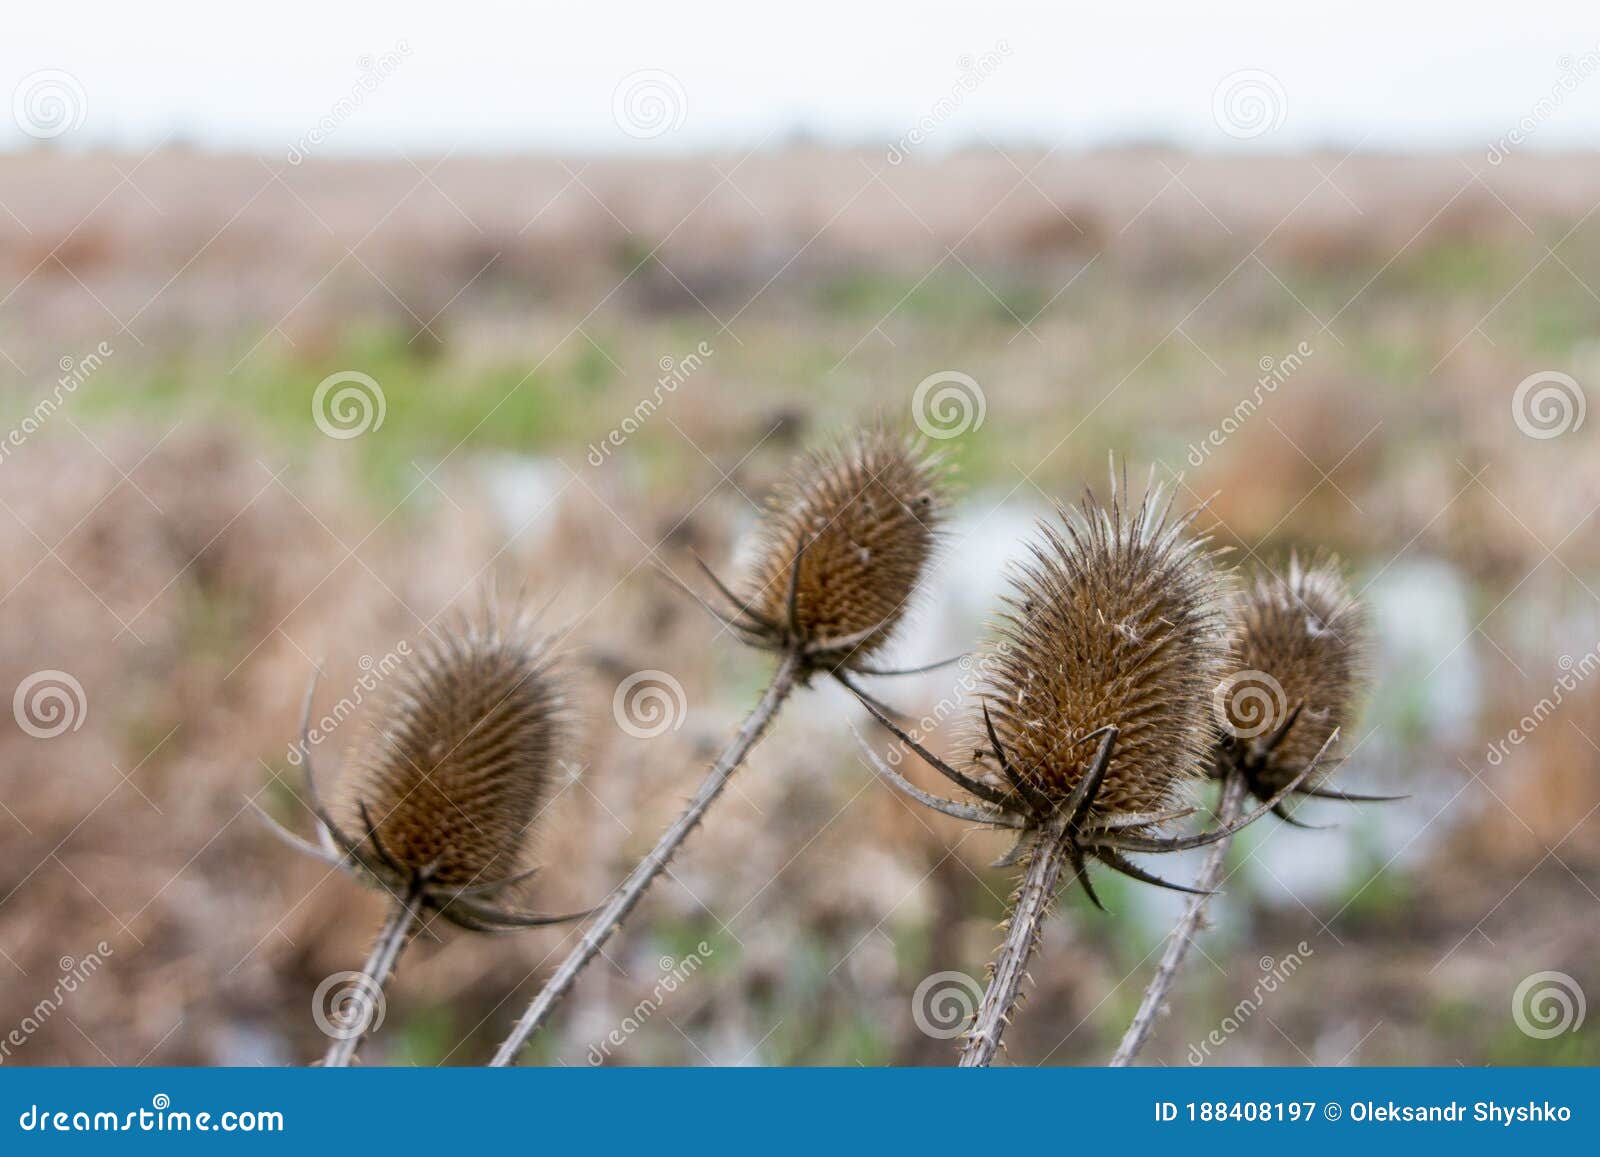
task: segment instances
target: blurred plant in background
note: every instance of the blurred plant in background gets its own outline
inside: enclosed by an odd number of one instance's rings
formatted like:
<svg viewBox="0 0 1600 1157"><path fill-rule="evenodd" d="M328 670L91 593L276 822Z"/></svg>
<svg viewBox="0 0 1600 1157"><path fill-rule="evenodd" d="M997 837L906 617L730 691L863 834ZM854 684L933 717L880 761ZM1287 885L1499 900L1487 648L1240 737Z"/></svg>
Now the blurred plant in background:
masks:
<svg viewBox="0 0 1600 1157"><path fill-rule="evenodd" d="M1479 159L1317 155L1248 161L1137 150L1080 156L971 151L905 162L799 146L770 154L651 161L449 159L434 165L309 159L294 167L166 149L146 157L36 152L0 158L0 431L27 431L0 454L0 690L14 693L38 672L68 672L82 689L81 725L50 736L0 730L0 1024L19 1024L57 984L62 953L105 942L104 965L4 1059L9 1063L242 1063L296 1061L326 1045L309 1005L319 981L359 958L382 907L315 864L290 862L250 820L239 793L289 815L301 777L285 756L309 660L335 688L358 686L356 659L432 636L444 611L489 578L557 595L546 616L576 653L582 773L560 776L541 839L541 906L569 911L606 892L670 820L765 678L760 659L708 638L703 615L655 575L733 553L801 440L875 410L896 421L939 420L963 487L924 605L885 663L909 667L969 648L1032 519L1100 474L1108 445L1216 514L1219 536L1271 559L1308 544L1338 550L1372 616L1376 689L1338 784L1412 793L1384 807L1307 803L1296 815L1341 826L1315 834L1258 824L1237 837L1211 933L1142 1056L1221 1063L1597 1063L1600 1053L1578 1010L1599 989L1600 689L1571 673L1600 641L1599 476L1584 400L1599 376L1600 163L1519 153L1486 170ZM727 799L530 1049L529 1061L583 1064L662 979L661 959L702 961L604 1063L948 1063L951 1045L911 999L935 973L981 977L1010 886L1002 837L911 811L871 776L838 721L866 716L836 688L794 700ZM1125 917L1104 928L1067 913L1045 924L1028 1014L1006 1036L1013 1057L1100 1064L1129 1018L1182 901L1107 879L1101 898ZM412 945L366 1062L470 1064L484 1058L568 947L566 928ZM681 726L631 735L611 715L617 689L636 671L666 672L682 690ZM895 688L913 719L971 698L952 669ZM1513 1016L1523 981L1558 972L1572 1016ZM1211 1034L1293 952L1298 969L1213 1045ZM370 381L371 420L336 397ZM941 726L922 741L946 756L959 739ZM352 718L328 746L350 743L369 721Z"/></svg>

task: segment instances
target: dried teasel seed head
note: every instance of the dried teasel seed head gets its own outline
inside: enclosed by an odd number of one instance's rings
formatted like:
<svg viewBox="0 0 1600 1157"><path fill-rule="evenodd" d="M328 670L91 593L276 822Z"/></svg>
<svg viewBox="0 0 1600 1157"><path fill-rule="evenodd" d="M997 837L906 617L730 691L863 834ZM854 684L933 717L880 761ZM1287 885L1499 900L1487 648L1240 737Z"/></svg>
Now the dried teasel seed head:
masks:
<svg viewBox="0 0 1600 1157"><path fill-rule="evenodd" d="M1207 539L1188 533L1193 514L1173 520L1155 487L1137 508L1126 511L1114 488L1109 505L1088 494L1078 512L1059 511L1060 523L1041 523L1040 538L1012 574L1012 589L980 667L986 678L985 696L1000 743L1013 770L1042 797L1058 807L1068 799L1095 757L1097 742L1085 738L1108 725L1118 729L1110 764L1087 819L1165 811L1181 782L1202 774L1215 746L1210 700L1226 655L1220 576ZM987 735L975 734L973 748L986 753L979 769L992 776L995 765Z"/></svg>
<svg viewBox="0 0 1600 1157"><path fill-rule="evenodd" d="M1366 676L1367 625L1363 609L1352 595L1336 557L1322 553L1308 567L1292 554L1285 574L1260 568L1230 602L1231 643L1227 669L1214 698L1224 740L1259 749L1284 723L1297 706L1301 710L1279 742L1264 754L1254 776L1260 787L1272 791L1290 783L1306 766L1337 727L1348 732Z"/></svg>
<svg viewBox="0 0 1600 1157"><path fill-rule="evenodd" d="M525 867L535 820L551 797L567 735L563 679L544 641L531 638L524 622L504 623L491 611L477 618L457 620L422 645L383 691L374 727L360 741L332 802L341 827L353 834L366 835L369 816L378 838L366 844L364 860L381 873L385 860L441 889L481 887L509 878Z"/></svg>
<svg viewBox="0 0 1600 1157"><path fill-rule="evenodd" d="M746 586L747 606L764 628L753 633L763 645L779 648L801 645L820 658L854 666L881 648L904 613L932 557L948 502L946 473L940 460L919 441L875 425L855 430L835 444L803 455L771 498L759 532L756 555Z"/></svg>

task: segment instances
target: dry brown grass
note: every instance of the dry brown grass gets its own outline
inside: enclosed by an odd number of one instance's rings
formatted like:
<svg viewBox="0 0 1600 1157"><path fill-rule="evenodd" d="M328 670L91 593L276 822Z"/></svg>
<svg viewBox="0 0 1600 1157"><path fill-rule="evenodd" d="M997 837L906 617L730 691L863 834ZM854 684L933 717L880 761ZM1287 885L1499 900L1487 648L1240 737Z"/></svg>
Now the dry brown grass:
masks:
<svg viewBox="0 0 1600 1157"><path fill-rule="evenodd" d="M744 161L734 190L718 181L740 158L588 163L579 188L556 160L450 160L421 188L405 163L313 163L273 178L255 159L159 154L137 172L139 191L117 185L129 158L35 154L0 159L6 204L32 231L0 221L0 390L20 416L69 357L109 336L118 353L80 396L0 465L0 692L40 669L68 669L88 696L85 726L51 741L0 728L0 1032L28 1016L61 967L106 939L116 954L8 1063L295 1061L320 1050L308 1003L318 980L360 958L381 903L348 880L286 854L243 813L245 792L300 820L285 759L310 661L325 663L324 696L345 695L364 655L381 656L498 573L504 590L560 591L546 619L578 652L582 776L560 792L541 846L540 906L567 911L606 891L669 821L752 695L760 668L649 569L729 558L801 437L878 408L899 416L925 373L961 367L988 391L988 424L958 445L967 493L951 532L972 537L965 580L979 585L1015 546L978 534L997 506L1021 518L1099 474L1106 446L1184 474L1191 500L1215 491L1221 537L1272 551L1314 541L1345 553L1380 605L1379 698L1348 786L1417 791L1392 821L1360 813L1317 848L1334 877L1294 904L1263 873L1233 890L1213 953L1231 976L1195 970L1191 1022L1163 1026L1148 1055L1171 1062L1247 987L1262 951L1334 931L1272 1018L1315 1058L1384 1061L1548 1060L1519 1041L1460 1026L1460 1010L1502 1026L1509 989L1534 969L1565 969L1597 991L1594 893L1600 718L1587 691L1494 768L1484 749L1551 690L1557 657L1596 646L1594 501L1600 474L1589 433L1535 442L1510 422L1509 390L1536 367L1596 380L1595 300L1543 251L1548 242L1581 274L1599 245L1600 160L1521 157L1481 174L1505 207L1452 158L1201 159L1146 152L1046 159L1026 185L1004 157L969 154L881 171L872 156L799 151ZM1004 845L938 816L915 817L872 782L839 735L842 699L798 699L708 827L568 1005L542 1056L575 1063L652 987L662 958L710 937L716 967L632 1041L620 1061L947 1062L950 1045L916 1031L907 996L931 971L982 968L1010 879L985 867ZM406 959L371 1059L483 1060L568 934L556 928L505 940L420 943ZM1131 918L1115 932L1076 909L1047 927L1029 1015L1007 1042L1017 1056L1101 1062L1138 986L1125 980L1158 934ZM396 346L389 425L350 444L320 438L305 419L306 394L322 375L360 361L374 328ZM615 461L591 470L582 455L647 394L662 355L681 356L705 335L718 352ZM619 680L647 667L671 671L691 706L683 729L638 741L615 728L609 704ZM1259 371L1310 336L1316 355L1199 467L1185 449L1226 418ZM919 622L940 645L970 646L989 593L946 580ZM490 472L506 450L535 455L555 481L511 512ZM1221 1059L1302 1063L1270 1024L1256 1021ZM932 682L894 692L916 714L949 691ZM374 487L372 459L389 452L404 482Z"/></svg>

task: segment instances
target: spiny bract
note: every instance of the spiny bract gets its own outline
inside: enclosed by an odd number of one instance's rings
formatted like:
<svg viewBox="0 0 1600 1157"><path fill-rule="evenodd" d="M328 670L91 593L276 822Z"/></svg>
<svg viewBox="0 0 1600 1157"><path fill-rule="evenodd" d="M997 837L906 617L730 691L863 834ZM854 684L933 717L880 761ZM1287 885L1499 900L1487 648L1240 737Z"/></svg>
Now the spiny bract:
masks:
<svg viewBox="0 0 1600 1157"><path fill-rule="evenodd" d="M1255 774L1262 787L1273 791L1291 781L1311 760L1336 728L1349 727L1365 672L1366 626L1363 610L1351 594L1336 557L1320 555L1307 568L1292 554L1286 577L1262 568L1231 602L1232 635L1227 676L1219 687L1219 713L1225 734L1246 741L1271 734L1298 705L1301 709L1295 721Z"/></svg>
<svg viewBox="0 0 1600 1157"><path fill-rule="evenodd" d="M918 440L893 434L876 424L850 434L835 445L805 454L775 491L759 533L758 547L747 585L749 610L773 628L769 646L803 645L823 652L836 642L849 667L878 650L900 620L932 556L946 508L946 483L941 463ZM797 556L801 562L794 588L794 618L799 638L790 640L789 591Z"/></svg>
<svg viewBox="0 0 1600 1157"><path fill-rule="evenodd" d="M364 833L369 815L384 853L408 872L422 874L439 887L477 887L508 878L523 868L534 822L550 798L565 737L563 685L544 644L529 639L522 624L503 627L490 612L477 621L460 621L424 643L384 695L373 731L362 742L350 772L341 779L338 808L345 830Z"/></svg>
<svg viewBox="0 0 1600 1157"><path fill-rule="evenodd" d="M1206 540L1187 533L1193 514L1171 521L1154 489L1131 514L1123 510L1114 489L1109 506L1086 494L1080 512L1059 511L1060 525L1041 523L1041 536L1012 574L1013 589L981 667L987 679L986 695L996 731L1012 768L1056 805L1066 801L1095 757L1097 743L1086 736L1112 725L1119 731L1105 778L1092 805L1091 817L1165 811L1178 782L1199 775L1214 746L1211 696L1225 657L1225 632L1218 599L1220 579ZM977 735L974 747L992 773L988 737Z"/></svg>

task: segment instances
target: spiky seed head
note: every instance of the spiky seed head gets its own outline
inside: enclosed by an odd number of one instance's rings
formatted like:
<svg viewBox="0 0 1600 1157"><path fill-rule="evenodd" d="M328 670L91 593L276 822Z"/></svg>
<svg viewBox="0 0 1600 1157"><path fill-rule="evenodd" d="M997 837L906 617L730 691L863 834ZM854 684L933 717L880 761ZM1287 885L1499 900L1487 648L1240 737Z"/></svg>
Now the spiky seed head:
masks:
<svg viewBox="0 0 1600 1157"><path fill-rule="evenodd" d="M1215 695L1215 709L1225 736L1247 744L1273 734L1298 704L1302 709L1289 731L1267 756L1256 776L1262 787L1275 791L1295 779L1336 728L1349 728L1366 675L1367 624L1362 606L1352 595L1336 557L1319 554L1308 567L1292 554L1285 570L1259 569L1230 602L1231 638L1227 672Z"/></svg>
<svg viewBox="0 0 1600 1157"><path fill-rule="evenodd" d="M567 734L563 680L545 642L531 637L525 623L502 623L494 612L459 620L425 642L384 689L374 726L359 742L348 774L342 776L335 807L342 827L359 838L367 833L362 804L373 822L383 849L408 873L429 873L430 882L442 888L487 885L515 874L525 863L536 818L551 796ZM365 859L379 859L369 842Z"/></svg>
<svg viewBox="0 0 1600 1157"><path fill-rule="evenodd" d="M1065 802L1092 764L1100 740L1085 738L1108 725L1119 730L1107 772L1089 818L1167 810L1179 784L1202 773L1214 747L1211 695L1225 659L1226 636L1220 601L1222 581L1207 539L1188 533L1193 514L1173 520L1154 487L1136 509L1126 511L1114 488L1109 505L1087 494L1079 511L1059 510L1059 523L1043 523L1027 559L1014 567L1011 592L980 665L986 679L985 695L998 737L1012 768L1054 804ZM981 725L973 744L982 771L993 775L996 763Z"/></svg>
<svg viewBox="0 0 1600 1157"><path fill-rule="evenodd" d="M846 665L855 665L881 648L904 613L932 557L948 500L947 476L941 460L920 441L874 425L854 430L834 444L802 455L771 497L758 534L756 555L745 588L750 608L773 627L770 645L788 645L790 581L797 557L800 561L794 608L799 642L813 647L867 633L847 649Z"/></svg>

